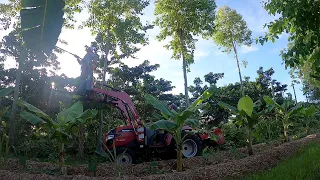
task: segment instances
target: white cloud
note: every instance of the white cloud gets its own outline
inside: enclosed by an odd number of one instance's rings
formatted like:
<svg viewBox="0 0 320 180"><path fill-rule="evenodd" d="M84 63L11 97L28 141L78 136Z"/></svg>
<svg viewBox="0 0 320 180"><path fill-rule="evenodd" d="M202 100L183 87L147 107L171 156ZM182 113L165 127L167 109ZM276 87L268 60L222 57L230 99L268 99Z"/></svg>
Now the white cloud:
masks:
<svg viewBox="0 0 320 180"><path fill-rule="evenodd" d="M244 54L252 52L260 50L255 46L248 46L244 45L240 47L240 51L243 55Z"/></svg>

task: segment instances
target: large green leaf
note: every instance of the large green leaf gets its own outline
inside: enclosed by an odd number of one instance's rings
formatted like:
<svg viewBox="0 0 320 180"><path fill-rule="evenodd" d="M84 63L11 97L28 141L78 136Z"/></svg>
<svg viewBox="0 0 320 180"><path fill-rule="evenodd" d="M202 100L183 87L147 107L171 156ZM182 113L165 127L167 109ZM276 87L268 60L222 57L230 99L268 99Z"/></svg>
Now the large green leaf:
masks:
<svg viewBox="0 0 320 180"><path fill-rule="evenodd" d="M5 88L0 90L0 98L4 97L8 95L12 92L13 88L11 87L7 88Z"/></svg>
<svg viewBox="0 0 320 180"><path fill-rule="evenodd" d="M179 127L174 123L170 121L166 120L160 120L156 122L151 125L150 129L154 130L158 129L162 129L166 130L170 132L172 132Z"/></svg>
<svg viewBox="0 0 320 180"><path fill-rule="evenodd" d="M23 111L20 113L20 117L25 120L29 122L34 125L36 125L40 123L47 123L44 120L37 116L31 113L26 111Z"/></svg>
<svg viewBox="0 0 320 180"><path fill-rule="evenodd" d="M195 119L187 119L185 122L185 124L191 126L193 128L197 127L200 123L199 120Z"/></svg>
<svg viewBox="0 0 320 180"><path fill-rule="evenodd" d="M36 107L22 100L18 100L18 104L19 106L27 108L28 110L34 113L36 113L37 116L50 120L51 118L45 113Z"/></svg>
<svg viewBox="0 0 320 180"><path fill-rule="evenodd" d="M238 106L237 107L240 112L242 110L245 111L247 115L251 117L252 115L254 104L252 100L249 96L244 96L246 97L242 97L238 102Z"/></svg>
<svg viewBox="0 0 320 180"><path fill-rule="evenodd" d="M296 106L292 108L291 108L288 113L289 118L290 116L299 114L301 111L302 109L303 111L303 107L301 106Z"/></svg>
<svg viewBox="0 0 320 180"><path fill-rule="evenodd" d="M206 103L201 103L203 104L198 105L195 107L191 109L189 109L189 108L184 111L176 116L177 124L182 125L184 124L186 119L187 119L199 109L201 109L207 105Z"/></svg>
<svg viewBox="0 0 320 180"><path fill-rule="evenodd" d="M263 97L267 104L272 105L273 105L277 108L281 110L283 110L283 109L279 104L269 97L267 96L265 96Z"/></svg>
<svg viewBox="0 0 320 180"><path fill-rule="evenodd" d="M195 108L200 104L208 99L212 96L214 92L216 92L217 87L213 86L212 86L207 90L198 98L188 107L188 109L192 109L191 111L195 111L193 109Z"/></svg>
<svg viewBox="0 0 320 180"><path fill-rule="evenodd" d="M65 1L63 0L21 0L21 7L22 7L20 12L21 20L22 36L25 43L26 47L34 52L39 52L50 53L55 46L58 40L59 35L60 35L64 20L63 17L64 13Z"/></svg>
<svg viewBox="0 0 320 180"><path fill-rule="evenodd" d="M218 105L220 106L231 111L232 114L238 114L239 112L239 110L232 106L223 102L220 102L219 100Z"/></svg>
<svg viewBox="0 0 320 180"><path fill-rule="evenodd" d="M162 115L167 119L168 119L172 116L174 115L172 111L165 105L154 97L152 95L148 94L145 97L146 100L157 109L160 111L161 111Z"/></svg>
<svg viewBox="0 0 320 180"><path fill-rule="evenodd" d="M76 102L69 108L59 113L57 117L57 122L60 124L64 124L70 122L75 122L77 117L80 117L83 112L83 106L81 102Z"/></svg>
<svg viewBox="0 0 320 180"><path fill-rule="evenodd" d="M93 118L97 115L98 111L96 110L91 110L89 109L87 110L80 115L81 116L76 117L77 120L82 123L86 122L88 119L92 119Z"/></svg>

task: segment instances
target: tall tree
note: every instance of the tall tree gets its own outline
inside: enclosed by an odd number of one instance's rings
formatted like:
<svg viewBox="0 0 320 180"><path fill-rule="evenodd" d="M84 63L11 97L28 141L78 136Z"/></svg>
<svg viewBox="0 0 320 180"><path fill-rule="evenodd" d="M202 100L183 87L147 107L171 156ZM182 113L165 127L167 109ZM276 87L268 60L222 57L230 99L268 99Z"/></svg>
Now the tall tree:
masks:
<svg viewBox="0 0 320 180"><path fill-rule="evenodd" d="M195 40L194 35L204 35L212 31L213 27L214 17L216 5L214 0L159 0L155 1L156 6L155 9L155 13L156 17L155 24L160 27L161 31L157 38L160 42L168 38L166 37L172 37L172 40L165 47L173 51L172 59L182 59L182 65L184 80L185 97L186 105L189 105L188 89L187 78L187 69L194 61L193 57L193 53L195 49Z"/></svg>
<svg viewBox="0 0 320 180"><path fill-rule="evenodd" d="M223 51L229 54L233 51L237 64L239 75L241 87L242 96L246 95L245 94L242 78L240 66L238 56L237 48L242 45L251 45L252 41L251 37L252 31L248 29L246 22L243 20L242 16L235 11L230 8L226 6L222 6L224 7L219 8L215 22L216 26L215 25L215 30L212 35L213 41L221 47L225 48Z"/></svg>
<svg viewBox="0 0 320 180"><path fill-rule="evenodd" d="M146 0L125 0L121 1L107 0L91 0L88 2L89 18L84 23L84 25L90 28L93 34L97 35L96 42L98 49L102 55L101 61L98 65L102 66L102 82L106 83L106 74L108 65L122 58L135 58L134 54L140 49L136 45L146 45L148 41L146 34L147 30L154 26L148 25L143 25L139 16L143 14L143 10L150 2ZM103 119L101 114L97 145L97 150L101 151L102 145L100 140L102 137Z"/></svg>

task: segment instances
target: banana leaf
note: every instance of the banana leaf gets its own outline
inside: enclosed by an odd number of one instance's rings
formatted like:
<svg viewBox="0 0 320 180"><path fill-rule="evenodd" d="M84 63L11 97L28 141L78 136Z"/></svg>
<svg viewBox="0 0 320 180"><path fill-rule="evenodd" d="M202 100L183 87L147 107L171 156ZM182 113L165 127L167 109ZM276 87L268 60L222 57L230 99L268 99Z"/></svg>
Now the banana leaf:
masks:
<svg viewBox="0 0 320 180"><path fill-rule="evenodd" d="M36 53L43 53L48 54L54 49L61 31L64 21L63 17L64 15L65 0L21 0L21 8L20 12L21 22L22 36L26 47L32 51Z"/></svg>

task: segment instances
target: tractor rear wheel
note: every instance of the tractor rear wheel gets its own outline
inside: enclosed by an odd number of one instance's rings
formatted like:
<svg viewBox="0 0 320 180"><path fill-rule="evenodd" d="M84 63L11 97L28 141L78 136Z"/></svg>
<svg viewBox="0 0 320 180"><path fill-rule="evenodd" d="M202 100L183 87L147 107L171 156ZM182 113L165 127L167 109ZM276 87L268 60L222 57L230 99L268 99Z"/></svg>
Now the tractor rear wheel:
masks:
<svg viewBox="0 0 320 180"><path fill-rule="evenodd" d="M122 148L117 148L115 161L116 161L117 164L132 164L136 163L136 155L134 151L129 148L121 147Z"/></svg>
<svg viewBox="0 0 320 180"><path fill-rule="evenodd" d="M200 155L201 155L202 149L202 142L199 136L195 135L189 135L184 141L182 145L182 152L183 156L187 158L194 157Z"/></svg>

